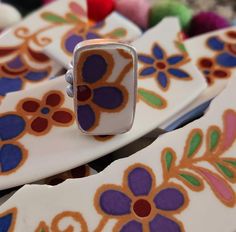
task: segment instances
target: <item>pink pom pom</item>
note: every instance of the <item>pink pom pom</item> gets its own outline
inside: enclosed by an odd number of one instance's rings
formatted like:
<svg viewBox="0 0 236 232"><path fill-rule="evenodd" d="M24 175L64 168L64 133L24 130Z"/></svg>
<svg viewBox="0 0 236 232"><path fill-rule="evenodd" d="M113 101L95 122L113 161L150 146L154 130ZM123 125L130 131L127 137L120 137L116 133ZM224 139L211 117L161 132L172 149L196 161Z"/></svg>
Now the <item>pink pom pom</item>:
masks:
<svg viewBox="0 0 236 232"><path fill-rule="evenodd" d="M115 3L115 9L120 13L131 20L142 28L144 28L144 29L148 27L148 22L150 6L150 1L148 0L116 0Z"/></svg>
<svg viewBox="0 0 236 232"><path fill-rule="evenodd" d="M190 24L189 35L189 36L193 36L198 35L212 31L224 28L230 26L230 24L226 19L219 15L213 12L200 12L200 13L193 17L193 18Z"/></svg>

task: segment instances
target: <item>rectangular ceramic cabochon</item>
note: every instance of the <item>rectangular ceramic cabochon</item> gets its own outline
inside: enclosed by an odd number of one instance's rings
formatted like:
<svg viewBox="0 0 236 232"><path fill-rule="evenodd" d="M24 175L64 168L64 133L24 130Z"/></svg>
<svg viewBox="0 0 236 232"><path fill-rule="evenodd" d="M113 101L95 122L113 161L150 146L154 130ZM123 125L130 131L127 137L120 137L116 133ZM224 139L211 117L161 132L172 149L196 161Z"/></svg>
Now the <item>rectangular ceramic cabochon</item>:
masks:
<svg viewBox="0 0 236 232"><path fill-rule="evenodd" d="M134 118L136 103L137 81L137 56L135 50L130 46L124 44L111 42L102 42L98 44L98 40L93 40L93 43L85 45L77 46L76 52L74 52L73 71L74 69L74 81L73 85L74 91L74 108L76 113L75 115L79 128L85 133L89 135L114 135L127 132L132 126ZM100 112L101 108L105 117L100 118ZM93 113L87 115L92 109Z"/></svg>
<svg viewBox="0 0 236 232"><path fill-rule="evenodd" d="M235 231L236 227L235 217L236 213L236 188L235 184L236 164L236 103L231 99L235 99L236 80L232 79L226 89L215 99L206 115L200 119L189 124L183 128L166 134L160 137L148 147L127 158L116 161L99 174L93 176L75 180L69 180L56 187L27 185L20 190L1 207L0 225L9 222L13 231L57 231L69 228L73 231L150 231L197 232L201 231L214 232L230 232Z"/></svg>
<svg viewBox="0 0 236 232"><path fill-rule="evenodd" d="M141 35L141 30L133 23L127 19L115 12L111 13L104 21L97 23L93 23L86 20L79 19L79 21L74 24L70 29L63 33L63 36L54 41L45 48L44 52L51 57L56 60L65 67L68 67L68 65L72 59L73 51L76 45L80 42L84 40L90 39L107 38L113 39L121 41L133 41ZM57 30L53 33L57 33Z"/></svg>
<svg viewBox="0 0 236 232"><path fill-rule="evenodd" d="M186 53L182 53L175 45L180 43L176 37L180 29L177 19L173 18L169 18L147 32L133 44L142 60L139 64L139 72L148 76L139 76L138 91L139 100L137 104L136 114L133 127L130 131L124 134L113 137L95 137L82 135L79 131L74 121L73 104L73 100L66 96L65 92L66 84L63 76L59 77L48 82L39 84L37 87L17 93L8 94L1 107L3 113L0 117L2 141L6 144L10 144L10 147L6 147L3 157L12 157L13 162L8 159L2 163L2 168L0 174L0 189L7 188L41 179L70 169L96 159L129 143L167 122L172 117L179 112L196 98L205 89L206 85L204 79L196 68L190 61ZM155 64L164 67L161 72L157 71ZM108 116L103 113L101 108L100 115L101 120ZM162 75L162 81L156 79L157 75ZM11 152L7 153L9 149L14 147ZM144 61L149 62L149 64L145 66ZM163 85L165 77L167 85ZM14 120L14 124L9 122ZM148 71L140 71L145 69Z"/></svg>

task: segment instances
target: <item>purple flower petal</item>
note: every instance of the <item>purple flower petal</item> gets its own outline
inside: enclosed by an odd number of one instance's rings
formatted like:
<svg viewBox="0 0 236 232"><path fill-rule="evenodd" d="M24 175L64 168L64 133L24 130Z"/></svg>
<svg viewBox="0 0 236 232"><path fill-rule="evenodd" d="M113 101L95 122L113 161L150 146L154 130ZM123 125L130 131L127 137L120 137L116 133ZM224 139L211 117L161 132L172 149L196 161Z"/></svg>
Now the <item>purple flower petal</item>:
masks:
<svg viewBox="0 0 236 232"><path fill-rule="evenodd" d="M24 77L28 80L33 81L40 81L45 78L49 75L48 71L28 71L30 72L26 73Z"/></svg>
<svg viewBox="0 0 236 232"><path fill-rule="evenodd" d="M77 115L78 121L80 125L81 128L86 131L88 130L94 125L96 118L95 114L92 108L88 105L79 105L77 108Z"/></svg>
<svg viewBox="0 0 236 232"><path fill-rule="evenodd" d="M17 77L13 78L4 77L1 77L0 80L0 96L5 96L7 93L16 91L21 90L22 86L22 82L21 78Z"/></svg>
<svg viewBox="0 0 236 232"><path fill-rule="evenodd" d="M152 177L150 174L145 168L141 167L138 167L129 172L128 177L128 186L134 195L137 196L148 195L151 189L153 180L152 181Z"/></svg>
<svg viewBox="0 0 236 232"><path fill-rule="evenodd" d="M122 232L143 232L142 225L142 224L134 220L130 221L123 226L122 227L119 231Z"/></svg>
<svg viewBox="0 0 236 232"><path fill-rule="evenodd" d="M11 68L12 69L19 69L23 67L24 65L24 64L21 59L20 56L15 57L14 59L7 63L7 66Z"/></svg>
<svg viewBox="0 0 236 232"><path fill-rule="evenodd" d="M168 83L168 79L165 73L163 72L158 72L157 79L158 83L165 89L167 87Z"/></svg>
<svg viewBox="0 0 236 232"><path fill-rule="evenodd" d="M178 209L183 206L185 199L184 200L184 195L177 188L169 187L170 188L166 188L157 193L157 194L154 199L154 202L158 210L159 209L169 211L177 210Z"/></svg>
<svg viewBox="0 0 236 232"><path fill-rule="evenodd" d="M172 68L168 69L168 72L173 76L176 78L182 78L180 79L190 78L189 74L186 72L182 70L178 69L177 69Z"/></svg>
<svg viewBox="0 0 236 232"><path fill-rule="evenodd" d="M164 52L162 48L157 44L155 44L153 48L153 54L157 60L161 60L164 59Z"/></svg>
<svg viewBox="0 0 236 232"><path fill-rule="evenodd" d="M220 65L224 67L231 68L235 68L236 66L236 57L235 55L231 55L230 53L225 52L223 53L222 53L216 57L216 62Z"/></svg>
<svg viewBox="0 0 236 232"><path fill-rule="evenodd" d="M82 74L84 82L90 83L94 83L103 78L104 75L106 74L108 66L106 61L105 58L100 55L95 54L87 57L87 58L83 65L82 70Z"/></svg>
<svg viewBox="0 0 236 232"><path fill-rule="evenodd" d="M73 51L76 45L80 42L84 40L83 37L76 34L73 34L69 36L65 41L65 46L66 50L70 53L73 53Z"/></svg>
<svg viewBox="0 0 236 232"><path fill-rule="evenodd" d="M16 145L12 144L4 144L0 149L0 160L1 172L7 172L12 170L16 168L21 162L23 157L21 148Z"/></svg>
<svg viewBox="0 0 236 232"><path fill-rule="evenodd" d="M97 34L93 32L88 32L86 36L86 39L90 40L88 39L95 39L100 38L102 37Z"/></svg>
<svg viewBox="0 0 236 232"><path fill-rule="evenodd" d="M181 232L181 229L179 225L174 221L164 216L158 214L149 224L150 232L154 232L158 231L163 232Z"/></svg>
<svg viewBox="0 0 236 232"><path fill-rule="evenodd" d="M213 50L217 51L221 51L223 50L225 45L223 41L218 37L216 36L212 36L214 37L210 37L207 42L207 45Z"/></svg>
<svg viewBox="0 0 236 232"><path fill-rule="evenodd" d="M167 61L170 65L174 65L179 63L180 62L184 59L184 56L180 55L174 55L176 56L172 56L167 59Z"/></svg>
<svg viewBox="0 0 236 232"><path fill-rule="evenodd" d="M13 139L18 136L25 131L26 123L24 119L20 116L16 114L8 114L0 117L0 140L5 141L12 139ZM1 151L1 146L0 149Z"/></svg>
<svg viewBox="0 0 236 232"><path fill-rule="evenodd" d="M156 72L156 69L153 67L148 67L143 69L142 69L140 73L141 76L147 76L152 74Z"/></svg>
<svg viewBox="0 0 236 232"><path fill-rule="evenodd" d="M121 90L115 87L114 87L106 86L108 87L103 87L95 88L93 91L93 97L92 101L97 105L105 109L115 109L119 107L123 102L124 98L123 94Z"/></svg>
<svg viewBox="0 0 236 232"><path fill-rule="evenodd" d="M154 59L149 56L143 55L138 55L138 60L144 63L149 64L153 64L154 63Z"/></svg>
<svg viewBox="0 0 236 232"><path fill-rule="evenodd" d="M132 203L130 198L128 197L122 192L115 190L107 190L101 194L99 203L101 208L106 214L116 216L125 215L130 214L131 203Z"/></svg>

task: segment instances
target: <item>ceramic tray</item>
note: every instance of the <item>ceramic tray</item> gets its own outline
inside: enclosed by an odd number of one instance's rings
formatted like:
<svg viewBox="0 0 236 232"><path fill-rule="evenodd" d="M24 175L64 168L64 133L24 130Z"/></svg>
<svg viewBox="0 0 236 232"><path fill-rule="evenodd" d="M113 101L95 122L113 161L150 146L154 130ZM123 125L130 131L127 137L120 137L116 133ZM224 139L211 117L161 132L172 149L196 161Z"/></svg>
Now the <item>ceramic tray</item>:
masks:
<svg viewBox="0 0 236 232"><path fill-rule="evenodd" d="M193 122L181 129L166 134L158 138L153 144L130 157L114 162L102 172L96 175L76 180L68 180L62 184L55 187L32 185L26 185L1 207L0 228L5 228L5 231L44 231L48 232L63 231L121 231L130 232L137 231L184 232L197 232L201 231L214 232L230 232L235 231L236 227L235 217L236 213L236 187L235 183L236 167L236 104L232 99L236 99L236 80L232 79L227 87L213 102L206 115L202 118Z"/></svg>
<svg viewBox="0 0 236 232"><path fill-rule="evenodd" d="M198 69L194 66L182 45L179 35L180 28L176 18L168 18L157 26L151 29L133 43L139 55L139 74L137 110L133 128L127 133L113 137L91 137L80 134L74 122L73 101L65 95L66 83L63 76L57 78L47 82L41 83L34 87L21 92L11 93L6 96L1 106L2 115L0 119L2 140L5 146L1 151L2 168L0 174L1 181L0 189L7 188L38 180L73 168L98 158L131 142L167 122L200 95L206 87L206 83ZM101 117L113 116L116 112L104 113L102 107L99 113ZM157 71L156 64L163 67L162 71ZM45 107L50 110L45 111Z"/></svg>

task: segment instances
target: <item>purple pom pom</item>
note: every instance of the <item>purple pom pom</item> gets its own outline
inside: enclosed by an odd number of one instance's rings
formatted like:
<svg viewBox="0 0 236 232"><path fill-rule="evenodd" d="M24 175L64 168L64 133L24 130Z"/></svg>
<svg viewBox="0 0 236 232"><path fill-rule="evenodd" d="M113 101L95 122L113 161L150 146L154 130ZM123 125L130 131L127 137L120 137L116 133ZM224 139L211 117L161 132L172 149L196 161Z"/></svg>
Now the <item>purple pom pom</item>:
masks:
<svg viewBox="0 0 236 232"><path fill-rule="evenodd" d="M213 12L201 12L194 16L190 24L189 33L189 37L198 35L212 31L230 26L230 23L223 17Z"/></svg>

